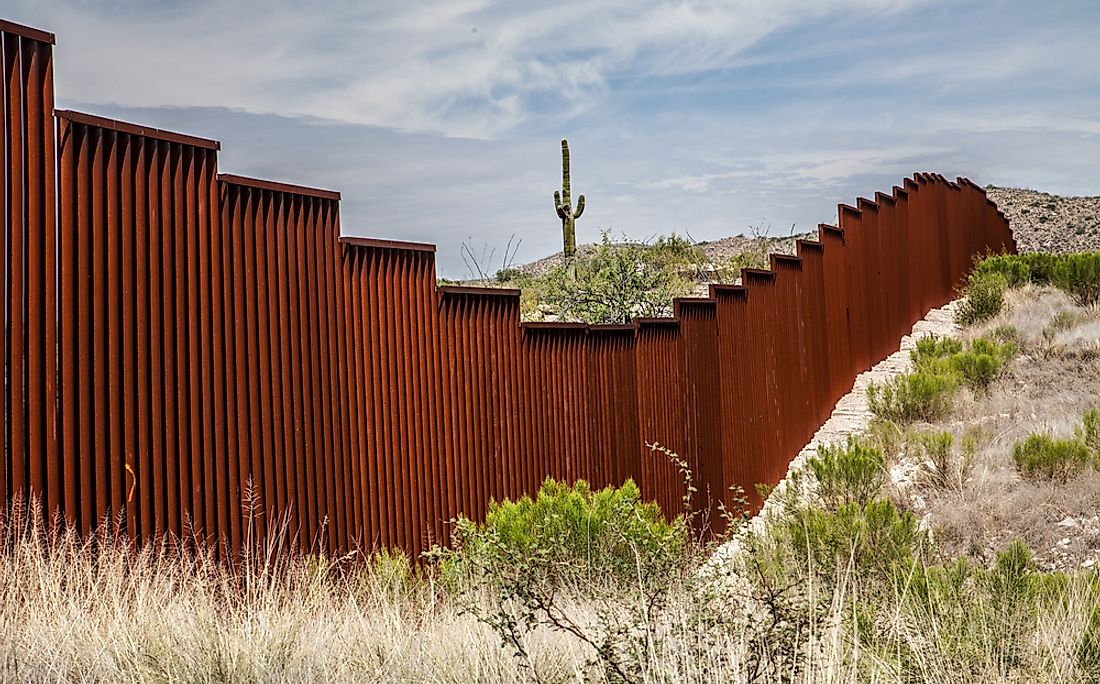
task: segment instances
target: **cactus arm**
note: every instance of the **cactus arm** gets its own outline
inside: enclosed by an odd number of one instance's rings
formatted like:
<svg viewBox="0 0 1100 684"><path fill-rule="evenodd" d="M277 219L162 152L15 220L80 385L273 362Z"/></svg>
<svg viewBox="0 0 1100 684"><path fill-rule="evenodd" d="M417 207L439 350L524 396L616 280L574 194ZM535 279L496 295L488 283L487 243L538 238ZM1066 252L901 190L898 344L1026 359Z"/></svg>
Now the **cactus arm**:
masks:
<svg viewBox="0 0 1100 684"><path fill-rule="evenodd" d="M583 194L579 196L576 208L573 217L578 219L582 214L585 207L585 198Z"/></svg>
<svg viewBox="0 0 1100 684"><path fill-rule="evenodd" d="M554 203L557 214L564 221L568 216L565 210L565 207L562 203L559 191L554 191Z"/></svg>

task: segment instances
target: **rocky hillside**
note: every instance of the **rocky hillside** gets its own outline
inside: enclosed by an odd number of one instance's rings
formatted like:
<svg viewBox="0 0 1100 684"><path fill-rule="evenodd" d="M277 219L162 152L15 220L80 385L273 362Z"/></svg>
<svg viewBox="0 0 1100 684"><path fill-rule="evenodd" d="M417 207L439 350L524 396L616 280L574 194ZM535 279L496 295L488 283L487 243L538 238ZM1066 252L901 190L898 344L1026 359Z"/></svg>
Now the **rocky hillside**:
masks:
<svg viewBox="0 0 1100 684"><path fill-rule="evenodd" d="M1100 197L1064 197L1028 189L996 187L991 185L986 187L987 194L1005 214L1009 220L1020 252L1042 251L1060 253L1094 250L1100 250Z"/></svg>

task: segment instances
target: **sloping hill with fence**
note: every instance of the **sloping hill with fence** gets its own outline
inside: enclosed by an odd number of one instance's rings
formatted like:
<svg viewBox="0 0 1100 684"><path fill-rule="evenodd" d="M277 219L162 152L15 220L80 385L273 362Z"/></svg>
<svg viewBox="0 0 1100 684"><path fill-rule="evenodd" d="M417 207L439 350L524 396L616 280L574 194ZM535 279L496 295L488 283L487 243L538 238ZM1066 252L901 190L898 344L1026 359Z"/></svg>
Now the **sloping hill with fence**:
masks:
<svg viewBox="0 0 1100 684"><path fill-rule="evenodd" d="M796 256L773 256L770 270L745 270L740 286L711 285L709 298L678 300L673 318L637 320L629 326L519 323L518 291L436 286L433 245L341 236L338 193L218 173L218 142L53 108L53 35L1 21L3 71L4 364L2 478L7 503L32 496L88 533L108 515L139 540L167 533L240 545L285 519L303 549L347 550L358 545L401 548L414 553L446 538L445 521L461 512L477 519L491 500L533 492L546 476L601 485L632 478L670 513L681 506L682 481L675 465L645 445L657 441L685 458L709 507L736 484L754 496L755 483L775 483L859 373L894 350L916 320L949 300L976 254L1016 249L1007 221L976 184L918 173L890 193L840 206L838 226L821 226L818 241L799 241Z"/></svg>

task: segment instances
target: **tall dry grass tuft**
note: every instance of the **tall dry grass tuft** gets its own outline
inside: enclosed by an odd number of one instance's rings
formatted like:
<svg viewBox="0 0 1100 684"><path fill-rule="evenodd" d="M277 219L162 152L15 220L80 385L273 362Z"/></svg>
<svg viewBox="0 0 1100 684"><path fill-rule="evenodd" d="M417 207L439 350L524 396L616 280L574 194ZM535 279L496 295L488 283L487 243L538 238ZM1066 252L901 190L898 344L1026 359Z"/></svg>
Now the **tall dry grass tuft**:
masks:
<svg viewBox="0 0 1100 684"><path fill-rule="evenodd" d="M0 534L5 552L0 558L0 680L25 682L86 681L134 682L143 681L325 681L526 682L524 672L498 645L491 631L460 610L449 597L411 576L406 563L388 557L343 568L325 558L279 553L272 546L250 550L251 560L230 568L209 554L169 540L136 548L110 524L101 525L101 533L85 541L60 520L43 521L35 512L39 507L17 505L0 520ZM549 672L568 672L574 659L571 648L550 635L534 634L532 650L539 665Z"/></svg>

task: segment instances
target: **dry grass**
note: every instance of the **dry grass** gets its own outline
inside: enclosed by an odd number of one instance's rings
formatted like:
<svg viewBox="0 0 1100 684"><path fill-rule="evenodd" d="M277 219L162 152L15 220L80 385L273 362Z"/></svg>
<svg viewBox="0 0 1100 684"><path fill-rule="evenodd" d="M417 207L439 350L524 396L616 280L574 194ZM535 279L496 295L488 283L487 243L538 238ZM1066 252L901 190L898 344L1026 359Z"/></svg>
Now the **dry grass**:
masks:
<svg viewBox="0 0 1100 684"><path fill-rule="evenodd" d="M105 536L84 542L64 531L48 534L0 520L6 551L0 562L0 680L28 682L65 681L104 682L173 681L246 682L307 681L403 682L612 682L589 648L573 635L541 626L524 639L531 660L518 659L501 647L493 631L460 608L461 603L428 582L407 576L400 564L382 563L339 570L316 558L291 558L264 564L262 553L233 572L205 556L196 556L163 546L135 551L127 542ZM669 588L661 610L639 604L640 595L626 591L613 600L575 590L563 609L586 631L619 620L644 626L635 636L637 682L791 681L808 682L939 682L953 684L974 681L972 671L942 667L958 636L942 626L958 617L923 608L899 596L888 623L874 626L876 640L911 654L903 660L865 647L850 618L866 604L856 577L840 572L844 579L825 596L825 612L789 641L790 668L754 677L760 645L751 639L769 621L766 597L729 577L685 582ZM1061 601L1042 603L1024 651L1023 679L997 676L996 650L978 642L972 661L989 670L983 681L1050 681L1079 681L1077 653L1084 627L1100 605L1095 592L1074 589ZM986 637L1004 628L992 623L978 626ZM811 581L800 593L811 597L818 592Z"/></svg>
<svg viewBox="0 0 1100 684"><path fill-rule="evenodd" d="M233 573L210 557L177 551L167 545L135 549L123 540L104 536L84 542L65 530L46 534L36 525L17 533L6 519L0 527L8 552L0 557L0 679L7 681L212 681L519 682L528 680L516 662L500 648L493 633L428 584L410 580L396 563L342 572L315 558L286 558L265 563L261 554ZM542 631L533 638L532 651L540 668L549 673L567 674L578 659L576 647Z"/></svg>

